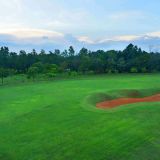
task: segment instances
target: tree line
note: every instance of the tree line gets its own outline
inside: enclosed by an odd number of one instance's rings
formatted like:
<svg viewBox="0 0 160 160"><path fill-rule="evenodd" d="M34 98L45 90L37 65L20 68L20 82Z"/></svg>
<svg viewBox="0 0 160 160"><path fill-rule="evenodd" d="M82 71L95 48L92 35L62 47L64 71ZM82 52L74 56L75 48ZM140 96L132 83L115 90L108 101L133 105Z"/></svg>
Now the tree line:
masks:
<svg viewBox="0 0 160 160"><path fill-rule="evenodd" d="M3 84L3 78L9 75L18 74L27 74L28 78L33 78L38 74L44 74L49 77L54 77L58 74L62 73L75 74L91 74L114 73L145 73L160 72L160 54L151 52L151 53L142 50L133 44L129 44L123 51L109 50L110 51L99 50L95 51L91 51L83 47L77 54L72 46L70 46L69 49L62 52L58 49L51 51L47 52L45 50L41 50L38 54L34 48L31 53L26 53L26 51L22 50L18 53L14 52L10 52L8 47L0 47L0 75Z"/></svg>

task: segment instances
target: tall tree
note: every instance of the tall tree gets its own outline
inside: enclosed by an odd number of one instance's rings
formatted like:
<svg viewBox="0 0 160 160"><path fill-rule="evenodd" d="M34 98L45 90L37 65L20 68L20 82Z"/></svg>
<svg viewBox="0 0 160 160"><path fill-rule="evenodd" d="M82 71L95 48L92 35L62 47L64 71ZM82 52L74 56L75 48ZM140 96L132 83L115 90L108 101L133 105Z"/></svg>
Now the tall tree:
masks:
<svg viewBox="0 0 160 160"><path fill-rule="evenodd" d="M71 46L70 46L68 50L68 55L70 56L74 56L75 52L74 48Z"/></svg>

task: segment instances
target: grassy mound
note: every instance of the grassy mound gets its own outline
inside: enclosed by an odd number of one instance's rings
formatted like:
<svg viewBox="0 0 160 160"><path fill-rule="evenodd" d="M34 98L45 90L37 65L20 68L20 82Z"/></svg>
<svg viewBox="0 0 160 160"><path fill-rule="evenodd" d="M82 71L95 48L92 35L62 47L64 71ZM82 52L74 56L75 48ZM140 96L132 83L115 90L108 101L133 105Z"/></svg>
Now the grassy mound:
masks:
<svg viewBox="0 0 160 160"><path fill-rule="evenodd" d="M106 93L93 93L92 95L88 96L86 101L91 105L96 106L96 104L102 102L111 100L119 98L141 98L150 96L155 95L159 93L160 93L160 89L143 89L139 90L133 89L127 89L125 90L119 90L109 91Z"/></svg>

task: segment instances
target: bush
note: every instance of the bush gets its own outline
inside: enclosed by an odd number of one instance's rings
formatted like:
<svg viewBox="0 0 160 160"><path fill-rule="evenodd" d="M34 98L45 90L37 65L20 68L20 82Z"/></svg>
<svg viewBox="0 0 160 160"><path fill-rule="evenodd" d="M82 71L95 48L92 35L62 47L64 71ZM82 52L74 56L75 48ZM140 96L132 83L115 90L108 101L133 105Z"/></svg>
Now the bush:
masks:
<svg viewBox="0 0 160 160"><path fill-rule="evenodd" d="M33 78L33 81L38 73L38 68L36 67L30 67L28 70L27 78L30 78L28 79Z"/></svg>
<svg viewBox="0 0 160 160"><path fill-rule="evenodd" d="M94 71L89 71L88 70L87 75L94 75Z"/></svg>
<svg viewBox="0 0 160 160"><path fill-rule="evenodd" d="M9 69L1 68L0 69L0 74L1 82L3 85L3 81L5 77L9 76Z"/></svg>
<svg viewBox="0 0 160 160"><path fill-rule="evenodd" d="M147 73L147 71L146 67L145 67L141 69L142 74L143 73Z"/></svg>
<svg viewBox="0 0 160 160"><path fill-rule="evenodd" d="M136 67L132 67L130 70L131 73L138 73L138 71Z"/></svg>
<svg viewBox="0 0 160 160"><path fill-rule="evenodd" d="M105 72L109 74L113 73L112 72L112 70L110 69L106 69Z"/></svg>
<svg viewBox="0 0 160 160"><path fill-rule="evenodd" d="M119 71L115 69L106 69L106 71L105 72L109 74L115 73L119 73Z"/></svg>
<svg viewBox="0 0 160 160"><path fill-rule="evenodd" d="M13 69L8 69L8 72L9 76L13 76L13 75L17 74L17 71Z"/></svg>
<svg viewBox="0 0 160 160"><path fill-rule="evenodd" d="M113 69L113 73L114 73L118 74L119 72L119 71L115 69L114 71Z"/></svg>
<svg viewBox="0 0 160 160"><path fill-rule="evenodd" d="M70 76L74 76L74 77L78 76L78 73L76 71L72 71L71 73L70 71Z"/></svg>
<svg viewBox="0 0 160 160"><path fill-rule="evenodd" d="M55 78L56 76L56 74L54 73L46 73L46 76L49 78Z"/></svg>

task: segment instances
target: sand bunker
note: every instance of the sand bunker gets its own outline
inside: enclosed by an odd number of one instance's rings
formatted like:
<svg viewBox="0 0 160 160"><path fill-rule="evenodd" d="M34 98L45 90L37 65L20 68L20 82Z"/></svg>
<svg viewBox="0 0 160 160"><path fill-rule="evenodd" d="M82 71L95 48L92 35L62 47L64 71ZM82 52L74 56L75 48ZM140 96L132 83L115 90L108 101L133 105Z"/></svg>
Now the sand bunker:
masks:
<svg viewBox="0 0 160 160"><path fill-rule="evenodd" d="M96 104L97 108L106 109L113 108L123 105L135 103L146 102L156 102L160 101L160 94L156 94L158 95L149 96L151 97L137 98L121 98L112 100L99 103Z"/></svg>

